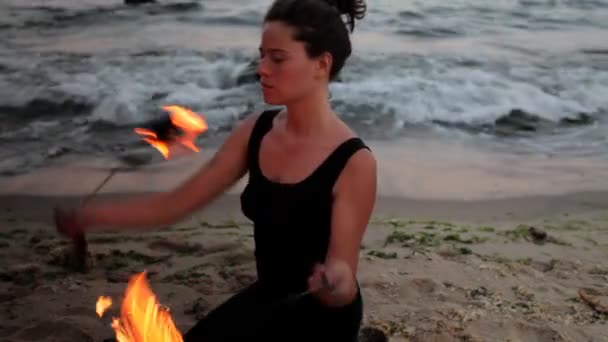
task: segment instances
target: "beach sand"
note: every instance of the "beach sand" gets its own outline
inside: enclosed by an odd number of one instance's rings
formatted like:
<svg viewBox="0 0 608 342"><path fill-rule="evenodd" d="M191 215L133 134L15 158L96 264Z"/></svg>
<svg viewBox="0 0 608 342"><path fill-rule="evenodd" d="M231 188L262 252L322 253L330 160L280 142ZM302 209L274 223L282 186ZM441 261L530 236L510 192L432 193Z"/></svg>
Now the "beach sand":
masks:
<svg viewBox="0 0 608 342"><path fill-rule="evenodd" d="M608 334L608 192L560 191L546 179L537 183L518 175L507 173L484 181L480 175L483 171L472 161L467 174L452 162L452 186L435 182L433 187L418 183L417 193L392 194L388 175L381 179L382 189L361 252L359 278L365 305L365 326L383 330L394 341L607 341ZM129 277L146 269L150 286L162 304L168 307L178 328L184 332L211 309L255 279L251 223L241 214L238 199L239 185L204 209L173 226L145 231L107 232L88 235L90 269L84 273L75 271L71 265L69 242L57 235L52 224L52 207L78 204L79 197L103 178L103 172L80 172L64 167L0 180L4 194L0 198L0 340L10 342L33 341L100 341L115 336L109 322L118 312ZM188 174L193 168L177 168L172 164L173 174L162 168L120 175L109 183L99 199L140 191L152 191L170 187ZM112 296L115 305L101 319L95 312L97 297ZM421 156L402 179L424 171L432 179L431 169ZM536 188L523 191L526 184L545 184L546 194ZM86 176L77 181L75 175Z"/></svg>

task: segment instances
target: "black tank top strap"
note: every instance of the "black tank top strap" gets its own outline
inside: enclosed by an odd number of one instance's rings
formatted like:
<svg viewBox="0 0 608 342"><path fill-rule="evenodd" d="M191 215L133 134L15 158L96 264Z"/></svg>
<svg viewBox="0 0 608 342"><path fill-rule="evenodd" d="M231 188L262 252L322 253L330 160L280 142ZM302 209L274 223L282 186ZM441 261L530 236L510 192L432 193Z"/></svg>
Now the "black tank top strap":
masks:
<svg viewBox="0 0 608 342"><path fill-rule="evenodd" d="M261 113L257 119L251 132L248 144L248 168L250 172L253 171L259 170L258 163L259 160L258 157L261 142L266 133L272 128L273 120L280 111L280 109L273 109L271 110L267 110Z"/></svg>
<svg viewBox="0 0 608 342"><path fill-rule="evenodd" d="M340 144L328 157L318 170L315 182L320 182L320 185L327 189L333 189L335 183L351 157L354 154L361 149L370 149L359 137L353 137Z"/></svg>

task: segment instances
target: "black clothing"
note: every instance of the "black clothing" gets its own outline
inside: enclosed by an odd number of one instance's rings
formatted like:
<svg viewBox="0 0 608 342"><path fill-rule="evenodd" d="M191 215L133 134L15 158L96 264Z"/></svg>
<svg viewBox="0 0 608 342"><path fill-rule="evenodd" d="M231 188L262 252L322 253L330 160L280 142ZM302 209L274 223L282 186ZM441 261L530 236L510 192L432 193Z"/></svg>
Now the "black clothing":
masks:
<svg viewBox="0 0 608 342"><path fill-rule="evenodd" d="M272 128L273 121L279 110L263 112L255 124L250 137L248 148L248 163L249 181L241 196L241 207L244 214L253 221L256 264L258 279L255 283L234 296L214 310L184 336L184 342L241 341L245 340L274 341L356 341L362 318L363 303L360 292L352 303L340 308L327 308L311 295L291 301L284 300L289 296L307 290L307 278L312 274L315 263L324 263L330 240L333 186L350 157L361 148L369 148L358 138L348 139L335 149L312 174L300 182L291 184L274 182L264 176L259 165L259 152L262 139Z"/></svg>

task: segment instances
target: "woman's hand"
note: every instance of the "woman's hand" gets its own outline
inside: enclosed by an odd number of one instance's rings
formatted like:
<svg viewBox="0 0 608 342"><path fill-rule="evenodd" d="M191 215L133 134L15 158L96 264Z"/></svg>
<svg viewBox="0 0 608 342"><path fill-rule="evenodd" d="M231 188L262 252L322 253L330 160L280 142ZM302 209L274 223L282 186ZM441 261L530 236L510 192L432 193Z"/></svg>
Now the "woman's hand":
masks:
<svg viewBox="0 0 608 342"><path fill-rule="evenodd" d="M339 260L330 260L323 264L318 264L314 267L313 272L308 281L309 290L315 294L324 304L330 307L340 307L351 303L354 299L357 293L357 287L355 277L351 269L346 262Z"/></svg>
<svg viewBox="0 0 608 342"><path fill-rule="evenodd" d="M61 234L72 239L76 239L83 236L85 232L85 227L79 219L77 209L67 209L55 208L54 212L54 216L55 224L57 231Z"/></svg>

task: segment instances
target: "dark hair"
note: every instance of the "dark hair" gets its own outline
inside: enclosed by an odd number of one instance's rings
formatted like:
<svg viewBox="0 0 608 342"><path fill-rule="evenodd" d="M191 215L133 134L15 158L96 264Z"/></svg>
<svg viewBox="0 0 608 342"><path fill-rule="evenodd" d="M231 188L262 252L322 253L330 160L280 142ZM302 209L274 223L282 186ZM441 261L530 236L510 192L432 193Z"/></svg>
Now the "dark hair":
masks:
<svg viewBox="0 0 608 342"><path fill-rule="evenodd" d="M330 79L334 79L338 74L352 51L349 32L354 32L355 20L364 18L366 7L365 0L275 0L264 18L264 22L275 21L281 21L296 29L294 39L305 43L306 51L309 57L317 57L328 51L332 56L332 66L330 72ZM346 16L346 22L342 19Z"/></svg>

